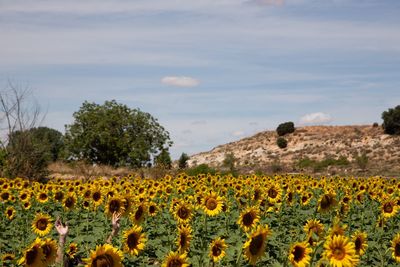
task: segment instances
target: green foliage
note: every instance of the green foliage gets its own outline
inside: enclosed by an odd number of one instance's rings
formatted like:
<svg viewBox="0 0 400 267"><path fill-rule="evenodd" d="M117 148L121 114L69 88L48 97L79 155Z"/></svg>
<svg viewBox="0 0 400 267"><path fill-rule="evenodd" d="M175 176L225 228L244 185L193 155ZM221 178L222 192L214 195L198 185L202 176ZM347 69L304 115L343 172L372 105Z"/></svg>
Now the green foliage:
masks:
<svg viewBox="0 0 400 267"><path fill-rule="evenodd" d="M235 170L235 168L236 158L235 158L233 153L229 153L227 154L226 154L224 159L222 163L223 167L228 168L230 172L234 172Z"/></svg>
<svg viewBox="0 0 400 267"><path fill-rule="evenodd" d="M171 169L172 165L172 161L168 149L162 149L159 155L156 156L155 161L156 166L168 169Z"/></svg>
<svg viewBox="0 0 400 267"><path fill-rule="evenodd" d="M39 127L37 128L32 128L28 131L31 133L33 142L38 145L44 147L46 152L46 156L49 161L55 161L62 157L64 146L64 138L62 133L54 129L46 127Z"/></svg>
<svg viewBox="0 0 400 267"><path fill-rule="evenodd" d="M384 111L382 114L383 124L384 131L386 134L395 135L399 135L400 133L400 105L399 105L394 108L389 108L388 111Z"/></svg>
<svg viewBox="0 0 400 267"><path fill-rule="evenodd" d="M358 166L363 170L365 170L368 164L368 157L366 153L364 153L355 157L355 160Z"/></svg>
<svg viewBox="0 0 400 267"><path fill-rule="evenodd" d="M206 164L200 164L200 165L190 168L185 171L188 175L192 176L196 176L200 174L211 174L213 175L217 173L217 171L213 168L210 167Z"/></svg>
<svg viewBox="0 0 400 267"><path fill-rule="evenodd" d="M77 112L73 114L75 120L73 124L66 126L65 142L69 157L75 160L86 160L92 163L108 164L114 166L123 166L140 167L148 165L155 156L172 144L169 137L169 133L148 113L143 112L138 109L131 109L124 105L113 101L107 101L102 105L85 101Z"/></svg>
<svg viewBox="0 0 400 267"><path fill-rule="evenodd" d="M283 149L286 148L288 143L286 139L282 137L279 137L277 140L277 144L279 148Z"/></svg>
<svg viewBox="0 0 400 267"><path fill-rule="evenodd" d="M186 153L182 153L178 161L178 165L179 169L185 169L189 166L188 165L187 161L189 160L189 156Z"/></svg>
<svg viewBox="0 0 400 267"><path fill-rule="evenodd" d="M281 123L277 128L276 130L278 135L281 136L285 135L286 134L293 133L295 130L294 123L292 122L284 122L286 123Z"/></svg>
<svg viewBox="0 0 400 267"><path fill-rule="evenodd" d="M320 161L313 160L307 157L303 158L298 161L296 165L300 168L311 168L315 171L321 171L325 169L330 166L346 166L350 164L346 157L342 156L336 159L335 159L331 157L328 157Z"/></svg>
<svg viewBox="0 0 400 267"><path fill-rule="evenodd" d="M50 158L49 148L46 143L39 142L30 130L25 131L16 131L9 137L9 141L5 149L6 151L6 158L5 165L3 168L3 174L8 177L23 177L37 180L43 178L48 175L47 168Z"/></svg>

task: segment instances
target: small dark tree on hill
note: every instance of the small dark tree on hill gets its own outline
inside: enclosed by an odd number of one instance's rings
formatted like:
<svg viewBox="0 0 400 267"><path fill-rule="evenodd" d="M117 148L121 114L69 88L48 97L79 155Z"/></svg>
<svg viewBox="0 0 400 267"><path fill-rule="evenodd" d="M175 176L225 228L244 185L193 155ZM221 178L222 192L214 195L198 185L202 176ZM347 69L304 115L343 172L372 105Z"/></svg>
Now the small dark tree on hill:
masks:
<svg viewBox="0 0 400 267"><path fill-rule="evenodd" d="M182 153L178 161L178 165L179 169L186 169L188 167L188 163L189 157L186 153Z"/></svg>
<svg viewBox="0 0 400 267"><path fill-rule="evenodd" d="M236 158L235 158L233 153L229 153L227 154L226 154L222 164L224 167L228 168L231 173L234 173L235 171Z"/></svg>
<svg viewBox="0 0 400 267"><path fill-rule="evenodd" d="M399 105L394 108L389 108L389 110L382 113L383 125L384 131L386 134L395 135L399 135L400 133L400 105Z"/></svg>
<svg viewBox="0 0 400 267"><path fill-rule="evenodd" d="M292 122L286 122L279 125L276 130L278 135L281 136L285 135L286 134L293 133L295 130L294 123Z"/></svg>
<svg viewBox="0 0 400 267"><path fill-rule="evenodd" d="M277 144L279 148L283 149L286 148L288 143L286 139L282 137L279 137L277 140Z"/></svg>

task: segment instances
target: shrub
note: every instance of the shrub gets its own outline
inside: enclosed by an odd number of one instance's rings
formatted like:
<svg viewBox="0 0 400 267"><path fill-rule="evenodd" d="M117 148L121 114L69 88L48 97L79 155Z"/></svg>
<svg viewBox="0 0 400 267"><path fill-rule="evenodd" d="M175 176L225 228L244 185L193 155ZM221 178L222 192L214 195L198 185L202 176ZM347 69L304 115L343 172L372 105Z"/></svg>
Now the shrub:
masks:
<svg viewBox="0 0 400 267"><path fill-rule="evenodd" d="M288 143L286 139L282 137L279 137L277 140L277 144L279 148L283 149L287 147L287 143Z"/></svg>
<svg viewBox="0 0 400 267"><path fill-rule="evenodd" d="M188 167L188 163L189 157L186 153L182 153L178 161L178 165L179 169L186 169Z"/></svg>
<svg viewBox="0 0 400 267"><path fill-rule="evenodd" d="M358 166L363 170L365 170L367 166L368 162L368 157L366 153L364 153L361 155L356 156L355 160Z"/></svg>
<svg viewBox="0 0 400 267"><path fill-rule="evenodd" d="M382 113L383 125L384 131L386 134L395 135L399 135L400 133L400 105L399 105L394 108L389 108L389 110Z"/></svg>
<svg viewBox="0 0 400 267"><path fill-rule="evenodd" d="M286 123L281 123L277 128L276 130L278 135L281 136L285 135L286 134L293 133L295 131L294 124L293 122L284 122Z"/></svg>
<svg viewBox="0 0 400 267"><path fill-rule="evenodd" d="M206 164L201 164L195 167L191 168L190 168L186 170L186 173L191 176L196 176L200 174L211 174L213 175L217 173L217 171L213 168L210 167Z"/></svg>
<svg viewBox="0 0 400 267"><path fill-rule="evenodd" d="M380 125L376 122L374 122L373 125L374 128L378 127Z"/></svg>

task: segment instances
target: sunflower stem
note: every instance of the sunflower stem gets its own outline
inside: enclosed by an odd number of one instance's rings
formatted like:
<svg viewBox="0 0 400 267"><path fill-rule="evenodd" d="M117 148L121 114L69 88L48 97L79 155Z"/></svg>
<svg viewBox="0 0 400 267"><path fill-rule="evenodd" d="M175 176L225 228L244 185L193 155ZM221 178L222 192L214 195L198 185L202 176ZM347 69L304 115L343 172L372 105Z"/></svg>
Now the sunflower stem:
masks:
<svg viewBox="0 0 400 267"><path fill-rule="evenodd" d="M235 266L239 266L239 265L241 258L243 250L243 249L241 246L240 252L237 258Z"/></svg>

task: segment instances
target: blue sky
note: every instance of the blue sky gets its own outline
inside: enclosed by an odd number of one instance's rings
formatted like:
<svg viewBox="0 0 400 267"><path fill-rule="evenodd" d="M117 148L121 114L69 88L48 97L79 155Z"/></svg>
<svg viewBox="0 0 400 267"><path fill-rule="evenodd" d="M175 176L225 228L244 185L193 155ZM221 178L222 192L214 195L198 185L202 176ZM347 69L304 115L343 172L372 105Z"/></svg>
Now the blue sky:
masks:
<svg viewBox="0 0 400 267"><path fill-rule="evenodd" d="M383 111L400 103L400 0L205 0L59 1L0 0L0 89L4 88L8 79L32 88L37 99L47 114L44 124L64 132L64 125L73 122L72 113L78 110L84 100L99 103L112 99L153 114L170 133L175 145L170 149L175 159L184 151L190 154L211 149L217 145L240 139L266 129L275 129L280 122L292 120L298 125L325 124L329 125L368 124L381 121L380 115Z"/></svg>

